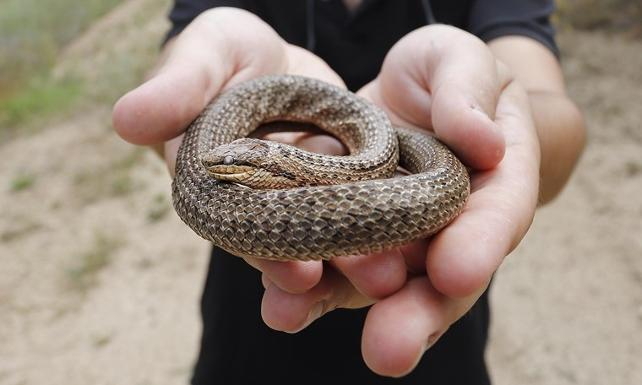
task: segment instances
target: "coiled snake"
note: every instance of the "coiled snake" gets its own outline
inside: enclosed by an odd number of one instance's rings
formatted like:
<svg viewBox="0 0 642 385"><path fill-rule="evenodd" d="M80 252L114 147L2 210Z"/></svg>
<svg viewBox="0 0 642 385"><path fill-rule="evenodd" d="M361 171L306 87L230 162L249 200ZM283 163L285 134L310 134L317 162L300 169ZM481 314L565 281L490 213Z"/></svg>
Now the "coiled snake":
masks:
<svg viewBox="0 0 642 385"><path fill-rule="evenodd" d="M369 253L404 244L439 231L459 214L469 194L469 177L466 169L444 145L428 134L409 129L393 128L385 114L375 106L348 91L314 79L288 75L277 75L260 78L240 84L217 97L188 128L178 153L173 189L174 206L181 219L199 235L235 255L280 260L310 260ZM291 146L246 137L261 124L280 120L312 123L334 135L345 144L351 155L331 156L312 153ZM410 175L392 177L398 165L409 171Z"/></svg>

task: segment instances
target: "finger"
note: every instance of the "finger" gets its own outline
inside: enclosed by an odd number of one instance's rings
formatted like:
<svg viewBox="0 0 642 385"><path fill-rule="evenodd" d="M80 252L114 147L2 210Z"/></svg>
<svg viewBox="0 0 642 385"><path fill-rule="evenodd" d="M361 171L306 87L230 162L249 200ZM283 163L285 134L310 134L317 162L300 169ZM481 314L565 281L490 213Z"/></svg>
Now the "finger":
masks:
<svg viewBox="0 0 642 385"><path fill-rule="evenodd" d="M150 80L125 95L116 103L113 113L113 125L117 132L126 140L136 144L153 144L176 137L200 112L208 102L226 86L264 74L284 72L288 66L284 55L286 44L269 26L251 13L236 9L226 8L207 11L196 18L172 43L169 55L162 66Z"/></svg>
<svg viewBox="0 0 642 385"><path fill-rule="evenodd" d="M289 144L304 150L319 153L331 155L343 155L347 154L347 150L343 143L333 136L329 134L322 134L303 131L299 131L297 132L270 132L265 135L259 136L263 139Z"/></svg>
<svg viewBox="0 0 642 385"><path fill-rule="evenodd" d="M416 366L424 352L438 340L453 322L462 316L474 303L481 293L477 293L473 296L464 300L451 300L436 291L425 277L412 278L403 289L393 295L374 304L368 313L364 326L362 338L362 352L364 360L369 368L380 375L395 377L400 377L410 372Z"/></svg>
<svg viewBox="0 0 642 385"><path fill-rule="evenodd" d="M426 270L426 255L429 242L429 239L422 238L402 246L400 249L406 264L408 272L414 274L423 274Z"/></svg>
<svg viewBox="0 0 642 385"><path fill-rule="evenodd" d="M369 255L363 255L335 258L330 263L347 278L356 289L365 296L372 298L382 298L395 292L401 288L406 280L406 265L402 254L399 249L394 249Z"/></svg>
<svg viewBox="0 0 642 385"><path fill-rule="evenodd" d="M347 154L347 150L343 143L331 135L321 135L306 133L296 138L293 144L298 147L304 150L331 155L343 155Z"/></svg>
<svg viewBox="0 0 642 385"><path fill-rule="evenodd" d="M263 281L266 287L261 306L261 312L264 322L273 329L293 333L298 332L329 311L339 307L346 308L356 308L366 306L372 301L358 293L350 283L350 282L331 268L326 268L320 282L313 288L301 294L291 294L281 289L268 279Z"/></svg>
<svg viewBox="0 0 642 385"><path fill-rule="evenodd" d="M394 46L387 55L378 78L378 91L383 102L397 117L411 125L432 128L440 139L444 140L470 166L477 169L490 169L502 159L504 151L504 137L493 120L498 96L502 88L509 80L507 71L498 72L497 63L489 49L476 37L452 27L440 25L421 28L407 35Z"/></svg>
<svg viewBox="0 0 642 385"><path fill-rule="evenodd" d="M319 134L302 131L300 132L271 132L264 135L259 135L260 138L290 144L307 151L332 155L343 155L347 154L347 148L336 138L328 134ZM182 141L183 136L182 134L177 137L169 140L164 144L164 155L172 177L174 176L176 159L178 150Z"/></svg>
<svg viewBox="0 0 642 385"><path fill-rule="evenodd" d="M172 178L175 176L175 172L177 155L179 148L183 138L184 134L180 134L180 135L167 141L163 145L163 155L165 159L170 174Z"/></svg>
<svg viewBox="0 0 642 385"><path fill-rule="evenodd" d="M345 84L339 75L324 61L309 51L298 46L289 44L286 48L288 61L287 70L289 74L311 77L324 81L342 88L346 88Z"/></svg>
<svg viewBox="0 0 642 385"><path fill-rule="evenodd" d="M318 261L300 262L302 261L288 261L286 262L274 261L247 257L243 259L250 265L258 270L275 285L282 290L289 293L303 293L318 284L322 274L323 268L322 263Z"/></svg>
<svg viewBox="0 0 642 385"><path fill-rule="evenodd" d="M434 237L428 248L426 268L432 283L438 291L452 297L460 297L469 295L485 284L504 258L519 242L530 226L537 202L539 179L539 149L536 134L530 118L527 95L513 82L501 96L496 120L505 129L507 136L507 148L506 155L498 167L490 171L474 174L472 178L472 192L464 210L450 225Z"/></svg>
<svg viewBox="0 0 642 385"><path fill-rule="evenodd" d="M261 282L264 289L268 289L266 288L272 283L268 277L264 274L261 274Z"/></svg>

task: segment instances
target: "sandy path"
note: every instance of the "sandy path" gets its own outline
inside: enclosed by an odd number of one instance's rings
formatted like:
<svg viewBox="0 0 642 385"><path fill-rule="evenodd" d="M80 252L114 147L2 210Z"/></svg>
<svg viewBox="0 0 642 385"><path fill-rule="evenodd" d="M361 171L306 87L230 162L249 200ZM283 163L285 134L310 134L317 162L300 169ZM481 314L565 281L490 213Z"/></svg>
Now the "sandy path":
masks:
<svg viewBox="0 0 642 385"><path fill-rule="evenodd" d="M502 267L493 290L494 319L489 359L499 384L642 384L642 109L642 44L611 39L598 35L566 33L559 38L565 56L563 60L571 95L584 109L589 129L589 144L571 182L557 201L539 211L532 229L519 248Z"/></svg>
<svg viewBox="0 0 642 385"><path fill-rule="evenodd" d="M184 384L189 376L199 333L197 306L206 264L207 245L196 238L169 209L169 180L161 163L152 155L124 144L109 131L109 106L95 106L37 134L17 139L0 147L0 208L0 384ZM571 93L587 112L591 142L570 185L556 202L540 210L530 233L517 251L506 260L494 284L492 342L488 357L497 384L642 384L642 134L640 106L642 99L642 44L585 34L565 34L561 38ZM144 24L140 29L159 31Z"/></svg>

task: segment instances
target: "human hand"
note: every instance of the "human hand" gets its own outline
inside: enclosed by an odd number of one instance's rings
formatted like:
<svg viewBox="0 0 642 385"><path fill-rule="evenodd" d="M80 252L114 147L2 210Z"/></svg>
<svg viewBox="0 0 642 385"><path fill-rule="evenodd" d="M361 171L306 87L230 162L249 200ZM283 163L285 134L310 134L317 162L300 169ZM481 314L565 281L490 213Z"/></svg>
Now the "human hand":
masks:
<svg viewBox="0 0 642 385"><path fill-rule="evenodd" d="M148 81L125 95L116 103L113 113L113 127L124 139L134 144L155 146L165 157L170 173L174 173L176 156L186 128L212 99L225 90L239 83L262 75L286 73L303 75L320 79L343 87L343 81L319 58L301 48L287 44L266 24L253 14L234 8L217 8L201 14L175 39L167 44L161 64ZM289 262L281 263L249 258L245 258L249 264L264 272L265 277L289 292L299 292L307 290L317 284L322 274L322 264L318 262ZM264 137L295 145L310 151L335 154L343 154L343 146L331 136L304 132L269 133Z"/></svg>
<svg viewBox="0 0 642 385"><path fill-rule="evenodd" d="M363 306L374 303L367 316L362 337L362 351L365 361L372 370L382 375L399 376L412 370L426 349L472 306L487 287L492 275L507 254L519 243L531 223L537 203L539 177L540 151L526 93L512 78L505 66L498 62L484 43L468 33L447 26L430 26L415 31L398 42L388 54L378 78L362 89L360 93L384 109L395 124L426 129L433 132L451 147L471 169L472 192L464 210L450 225L430 240L424 240L377 255L334 259L331 263L334 270L326 269L319 283L311 289L299 294L289 293L265 278L264 319L273 328L292 331L300 329L324 313L338 307L346 308Z"/></svg>

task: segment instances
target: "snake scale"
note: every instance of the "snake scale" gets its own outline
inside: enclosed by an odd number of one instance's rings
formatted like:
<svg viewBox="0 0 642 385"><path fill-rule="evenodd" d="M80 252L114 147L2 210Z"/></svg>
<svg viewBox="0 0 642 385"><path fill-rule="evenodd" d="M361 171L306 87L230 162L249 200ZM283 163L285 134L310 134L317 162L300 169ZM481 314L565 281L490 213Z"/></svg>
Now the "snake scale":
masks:
<svg viewBox="0 0 642 385"><path fill-rule="evenodd" d="M372 104L350 92L318 80L294 75L272 75L244 82L228 90L213 100L187 129L177 157L176 172L172 187L174 207L181 219L199 235L235 255L277 260L314 260L376 252L436 233L456 217L462 209L469 194L469 177L466 168L444 145L430 135L415 130L393 127L384 113ZM309 122L335 136L344 143L350 154L345 156L330 156L305 151L292 146L246 137L260 125L275 121ZM393 177L398 165L407 170L409 175Z"/></svg>

